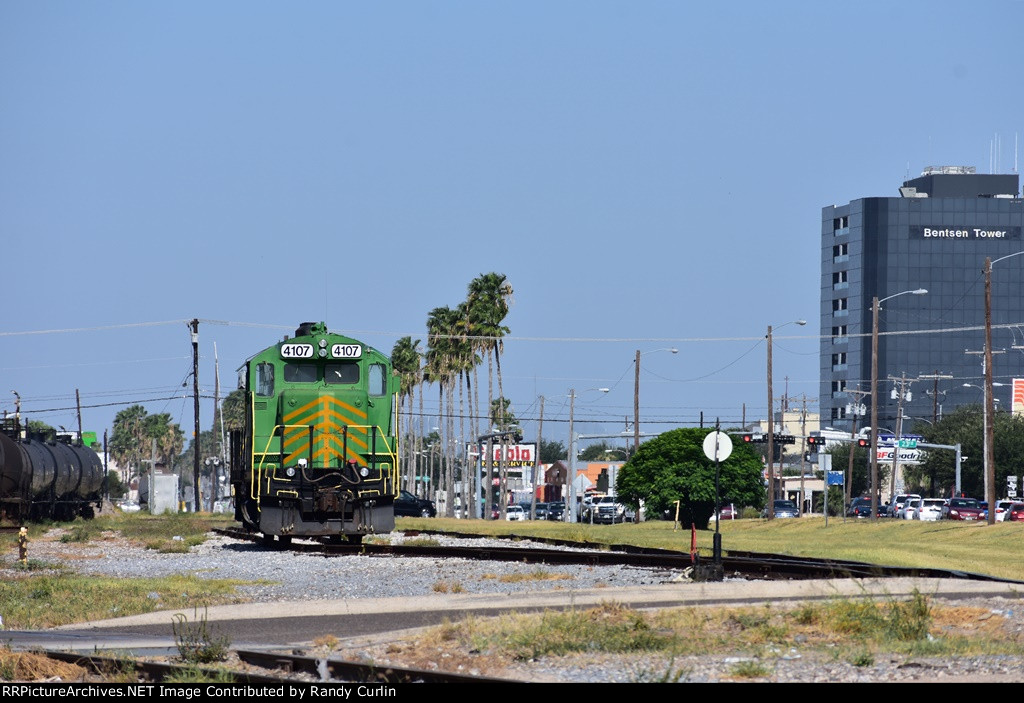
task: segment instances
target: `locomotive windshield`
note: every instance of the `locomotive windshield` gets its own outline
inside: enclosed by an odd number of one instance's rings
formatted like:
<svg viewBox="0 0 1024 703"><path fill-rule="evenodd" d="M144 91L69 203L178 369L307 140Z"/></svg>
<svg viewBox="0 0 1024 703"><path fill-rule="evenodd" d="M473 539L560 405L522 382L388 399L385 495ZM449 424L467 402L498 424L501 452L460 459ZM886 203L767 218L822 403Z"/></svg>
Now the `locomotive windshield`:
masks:
<svg viewBox="0 0 1024 703"><path fill-rule="evenodd" d="M310 364L302 363L285 363L283 371L285 381L295 383L315 383L317 380L317 365L314 363Z"/></svg>
<svg viewBox="0 0 1024 703"><path fill-rule="evenodd" d="M325 377L324 379L326 384L354 384L359 382L359 367L357 362L329 362L325 364Z"/></svg>

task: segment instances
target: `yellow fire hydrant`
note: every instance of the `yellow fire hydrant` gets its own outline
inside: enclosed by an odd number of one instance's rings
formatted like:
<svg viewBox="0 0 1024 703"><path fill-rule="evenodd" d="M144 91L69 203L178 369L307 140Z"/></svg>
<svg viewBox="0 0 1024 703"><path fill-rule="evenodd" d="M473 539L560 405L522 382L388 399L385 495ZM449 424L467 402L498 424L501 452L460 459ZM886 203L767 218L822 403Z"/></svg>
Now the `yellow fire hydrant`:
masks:
<svg viewBox="0 0 1024 703"><path fill-rule="evenodd" d="M28 541L27 532L27 528L23 526L19 531L19 537L18 541L19 545L19 560L22 565L27 565Z"/></svg>

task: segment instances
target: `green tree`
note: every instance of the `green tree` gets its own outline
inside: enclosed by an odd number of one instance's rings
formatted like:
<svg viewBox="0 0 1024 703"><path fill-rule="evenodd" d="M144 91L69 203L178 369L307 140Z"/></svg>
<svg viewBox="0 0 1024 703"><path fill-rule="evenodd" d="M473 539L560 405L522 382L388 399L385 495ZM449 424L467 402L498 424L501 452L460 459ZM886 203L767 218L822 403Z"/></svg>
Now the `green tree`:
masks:
<svg viewBox="0 0 1024 703"><path fill-rule="evenodd" d="M684 524L694 523L698 528L705 529L714 510L715 496L715 463L704 454L703 441L712 430L704 428L682 428L666 432L644 443L619 471L616 489L621 500L634 507L643 499L648 514L658 514L674 506L675 501L680 501L680 517ZM763 507L765 497L762 460L749 444L734 441L732 454L719 466L720 499L743 506Z"/></svg>
<svg viewBox="0 0 1024 703"><path fill-rule="evenodd" d="M226 432L243 429L245 422L245 391L241 389L236 389L229 394L222 402L221 412L223 417L224 427ZM215 421L214 427L218 427Z"/></svg>
<svg viewBox="0 0 1024 703"><path fill-rule="evenodd" d="M955 446L960 443L962 456L968 457L961 465L961 493L983 499L984 487L984 434L983 411L980 405L960 407L923 432L927 443ZM993 450L995 469L996 495L1005 494L1007 475L1019 475L1024 464L1024 419L1005 412L996 412L993 417L994 437ZM950 496L956 485L955 454L953 450L928 449L922 464L904 466L907 488L927 496L942 497Z"/></svg>
<svg viewBox="0 0 1024 703"><path fill-rule="evenodd" d="M587 461L621 461L627 458L628 454L627 450L621 447L616 447L603 440L602 441L588 446L580 453L580 459Z"/></svg>
<svg viewBox="0 0 1024 703"><path fill-rule="evenodd" d="M539 447L540 461L543 464L550 464L563 459L566 455L566 449L564 444L560 441L546 440L542 439Z"/></svg>
<svg viewBox="0 0 1024 703"><path fill-rule="evenodd" d="M407 336L398 340L392 349L391 358L393 373L399 377L399 392L396 434L400 443L399 450L402 454L406 489L413 490L415 478L412 459L418 450L415 441L405 441L406 437L412 438L413 403L415 391L422 381L421 356L418 348L420 341ZM407 425L403 430L401 409L403 405L403 399L408 401Z"/></svg>

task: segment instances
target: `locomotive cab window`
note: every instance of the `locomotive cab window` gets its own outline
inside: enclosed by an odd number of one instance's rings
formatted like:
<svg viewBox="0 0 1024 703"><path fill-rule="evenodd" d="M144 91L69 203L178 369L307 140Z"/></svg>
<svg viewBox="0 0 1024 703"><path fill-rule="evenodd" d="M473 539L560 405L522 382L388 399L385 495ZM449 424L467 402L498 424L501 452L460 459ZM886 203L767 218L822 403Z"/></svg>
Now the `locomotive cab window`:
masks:
<svg viewBox="0 0 1024 703"><path fill-rule="evenodd" d="M314 363L286 363L284 366L284 379L286 382L299 383L315 383L317 380L317 365Z"/></svg>
<svg viewBox="0 0 1024 703"><path fill-rule="evenodd" d="M330 362L325 364L325 368L324 380L326 384L355 384L359 382L360 378L359 367L358 362Z"/></svg>
<svg viewBox="0 0 1024 703"><path fill-rule="evenodd" d="M368 391L370 395L377 396L382 396L386 394L385 371L385 366L382 364L371 364L368 369Z"/></svg>
<svg viewBox="0 0 1024 703"><path fill-rule="evenodd" d="M274 392L274 368L273 364L267 363L259 363L256 370L257 380L257 395L265 397L273 396Z"/></svg>

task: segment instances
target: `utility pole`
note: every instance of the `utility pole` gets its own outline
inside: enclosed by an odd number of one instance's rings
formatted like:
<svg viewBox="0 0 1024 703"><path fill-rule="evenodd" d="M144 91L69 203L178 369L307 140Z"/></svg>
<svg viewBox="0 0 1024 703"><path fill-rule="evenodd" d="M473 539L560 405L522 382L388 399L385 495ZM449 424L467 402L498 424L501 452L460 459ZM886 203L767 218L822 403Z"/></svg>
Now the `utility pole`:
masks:
<svg viewBox="0 0 1024 703"><path fill-rule="evenodd" d="M82 435L82 430L81 409L79 389L76 388L76 410L77 418L78 436L79 442L84 443Z"/></svg>
<svg viewBox="0 0 1024 703"><path fill-rule="evenodd" d="M199 390L198 373L199 363L198 340L198 329L199 323L198 319L193 319L190 324L193 353L193 380L194 402L194 440L193 453L194 491L193 510L197 513L200 509L200 416Z"/></svg>
<svg viewBox="0 0 1024 703"><path fill-rule="evenodd" d="M531 503L531 511L530 520L536 519L536 508L537 488L542 469L541 457L543 417L544 415L544 397L540 395L537 449L535 456L535 462L533 472L533 479L531 488L532 492Z"/></svg>
<svg viewBox="0 0 1024 703"><path fill-rule="evenodd" d="M802 517L804 512L805 493L804 478L806 471L806 451L807 434L806 430L807 404L806 394L803 394L802 399L801 422L801 456L800 501L798 515Z"/></svg>

